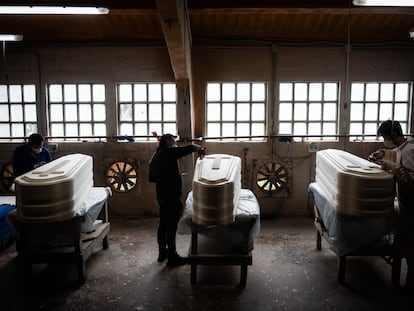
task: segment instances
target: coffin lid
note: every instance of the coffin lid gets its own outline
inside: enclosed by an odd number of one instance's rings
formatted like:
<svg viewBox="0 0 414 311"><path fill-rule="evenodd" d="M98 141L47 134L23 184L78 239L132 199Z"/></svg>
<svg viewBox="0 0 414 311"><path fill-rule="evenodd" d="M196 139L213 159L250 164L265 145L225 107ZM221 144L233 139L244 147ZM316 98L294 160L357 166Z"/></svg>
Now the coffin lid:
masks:
<svg viewBox="0 0 414 311"><path fill-rule="evenodd" d="M234 156L226 154L212 154L205 156L201 161L199 158L198 176L198 180L204 182L208 183L212 183L223 182L231 180L231 177L238 164L238 158Z"/></svg>

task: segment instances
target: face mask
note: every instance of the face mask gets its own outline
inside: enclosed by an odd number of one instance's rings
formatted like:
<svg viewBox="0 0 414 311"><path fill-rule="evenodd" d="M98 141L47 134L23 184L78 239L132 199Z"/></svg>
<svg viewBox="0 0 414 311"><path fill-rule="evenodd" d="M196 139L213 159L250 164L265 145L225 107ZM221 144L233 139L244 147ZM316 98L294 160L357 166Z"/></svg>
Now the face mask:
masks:
<svg viewBox="0 0 414 311"><path fill-rule="evenodd" d="M396 147L396 146L392 140L390 139L384 139L384 146L389 149L392 149Z"/></svg>
<svg viewBox="0 0 414 311"><path fill-rule="evenodd" d="M34 148L32 147L31 149L34 154L40 154L42 150L42 148Z"/></svg>

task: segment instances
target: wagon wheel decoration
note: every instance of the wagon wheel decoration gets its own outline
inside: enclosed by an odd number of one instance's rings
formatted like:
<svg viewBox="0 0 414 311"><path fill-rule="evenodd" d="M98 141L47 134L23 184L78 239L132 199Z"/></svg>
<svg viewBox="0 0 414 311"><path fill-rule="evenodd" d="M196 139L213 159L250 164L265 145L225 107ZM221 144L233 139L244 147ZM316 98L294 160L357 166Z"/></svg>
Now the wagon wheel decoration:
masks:
<svg viewBox="0 0 414 311"><path fill-rule="evenodd" d="M13 170L13 167L11 162L6 164L2 167L1 180L1 182L5 190L10 191L10 187L13 185L15 177Z"/></svg>
<svg viewBox="0 0 414 311"><path fill-rule="evenodd" d="M259 188L263 191L269 193L276 193L288 188L288 172L286 168L281 164L277 162L272 161L261 167L258 171L256 177L256 183Z"/></svg>
<svg viewBox="0 0 414 311"><path fill-rule="evenodd" d="M131 190L136 186L137 182L137 170L134 165L128 162L124 161L117 161L112 164L107 170L106 175L106 182L115 192L119 192L123 193L127 192Z"/></svg>

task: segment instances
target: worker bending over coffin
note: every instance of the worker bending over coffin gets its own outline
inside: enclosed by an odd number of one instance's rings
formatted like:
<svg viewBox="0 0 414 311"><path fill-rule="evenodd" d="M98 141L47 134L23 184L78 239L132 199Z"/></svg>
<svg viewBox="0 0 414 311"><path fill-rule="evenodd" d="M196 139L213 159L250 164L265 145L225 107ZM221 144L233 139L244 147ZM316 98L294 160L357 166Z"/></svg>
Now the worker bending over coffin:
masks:
<svg viewBox="0 0 414 311"><path fill-rule="evenodd" d="M14 150L13 157L13 174L17 177L30 171L42 165L51 161L51 156L48 150L44 145L44 137L40 134L35 133L30 135L26 144L19 146Z"/></svg>
<svg viewBox="0 0 414 311"><path fill-rule="evenodd" d="M378 130L378 135L382 136L384 140L384 144L387 149L380 149L371 155L381 166L381 168L394 174L396 181L400 216L399 214L396 235L396 239L399 248L406 258L408 270L407 271L406 282L403 288L404 291L414 293L414 198L414 141L411 137L407 138L404 137L400 123L396 121L387 120L381 124Z"/></svg>
<svg viewBox="0 0 414 311"><path fill-rule="evenodd" d="M149 182L156 182L156 194L159 207L159 221L157 234L157 238L159 250L158 263L168 259L167 266L171 267L185 264L187 260L176 253L176 237L177 227L183 208L181 200L182 188L182 183L177 161L180 158L195 152L201 153L204 149L197 145L190 144L182 147L177 147L176 141L176 137L170 134L165 134L160 137L159 145L149 163Z"/></svg>

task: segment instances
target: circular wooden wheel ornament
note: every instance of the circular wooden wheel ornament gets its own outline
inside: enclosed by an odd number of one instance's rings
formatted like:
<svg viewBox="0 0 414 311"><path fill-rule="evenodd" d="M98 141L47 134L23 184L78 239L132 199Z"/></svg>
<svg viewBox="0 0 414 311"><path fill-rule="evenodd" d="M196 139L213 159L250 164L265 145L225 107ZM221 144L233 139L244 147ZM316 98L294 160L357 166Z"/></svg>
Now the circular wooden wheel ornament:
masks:
<svg viewBox="0 0 414 311"><path fill-rule="evenodd" d="M106 183L111 187L113 191L118 192L124 193L129 191L133 189L137 183L137 170L134 165L126 161L117 161L112 164L107 170L106 175Z"/></svg>
<svg viewBox="0 0 414 311"><path fill-rule="evenodd" d="M11 162L10 162L3 165L1 175L1 182L3 186L6 191L10 191L10 187L13 185L15 177L13 170L13 167Z"/></svg>

